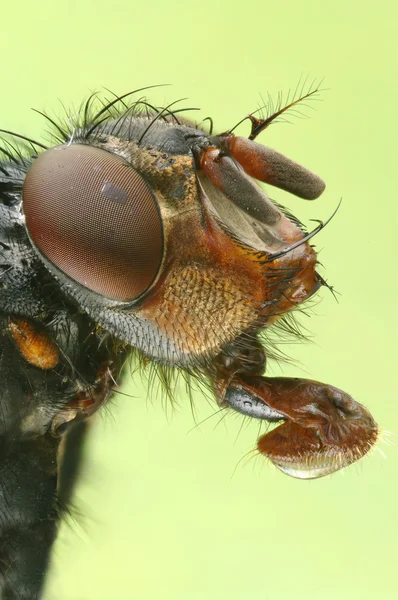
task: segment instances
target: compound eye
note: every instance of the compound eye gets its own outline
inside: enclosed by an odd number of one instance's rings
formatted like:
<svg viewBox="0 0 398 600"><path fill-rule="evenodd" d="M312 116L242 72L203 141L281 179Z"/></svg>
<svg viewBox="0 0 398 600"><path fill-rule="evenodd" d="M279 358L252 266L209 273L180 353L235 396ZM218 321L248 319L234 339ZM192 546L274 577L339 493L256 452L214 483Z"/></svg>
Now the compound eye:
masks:
<svg viewBox="0 0 398 600"><path fill-rule="evenodd" d="M67 146L60 146L46 151L35 160L27 173L23 188L23 206L29 235L41 254L69 277L98 294L120 301L132 301L142 295L155 279L161 264L163 253L163 228L158 204L151 189L140 174L120 156L92 146L75 144Z"/></svg>

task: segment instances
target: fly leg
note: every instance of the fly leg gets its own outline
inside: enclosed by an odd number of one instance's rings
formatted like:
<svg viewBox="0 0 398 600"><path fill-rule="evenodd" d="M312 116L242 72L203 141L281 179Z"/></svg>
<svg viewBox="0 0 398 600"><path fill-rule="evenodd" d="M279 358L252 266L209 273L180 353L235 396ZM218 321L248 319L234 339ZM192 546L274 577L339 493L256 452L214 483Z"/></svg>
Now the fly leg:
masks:
<svg viewBox="0 0 398 600"><path fill-rule="evenodd" d="M89 420L81 420L72 425L61 440L60 448L58 452L58 464L59 462L57 490L58 497L63 506L70 506L73 495L80 473L83 460L84 447L87 436L89 432L90 424Z"/></svg>
<svg viewBox="0 0 398 600"><path fill-rule="evenodd" d="M375 443L378 435L378 427L368 410L346 393L332 386L310 380L294 378L270 378L257 373L254 361L250 364L251 369L247 370L242 364L237 370L238 360L235 356L234 362L223 353L217 357L218 371L215 383L215 389L220 404L231 408L245 415L270 422L281 422L276 428L259 438L257 445L258 451L285 473L297 478L306 479L322 477L345 467L364 456ZM257 372L262 370L259 362Z"/></svg>

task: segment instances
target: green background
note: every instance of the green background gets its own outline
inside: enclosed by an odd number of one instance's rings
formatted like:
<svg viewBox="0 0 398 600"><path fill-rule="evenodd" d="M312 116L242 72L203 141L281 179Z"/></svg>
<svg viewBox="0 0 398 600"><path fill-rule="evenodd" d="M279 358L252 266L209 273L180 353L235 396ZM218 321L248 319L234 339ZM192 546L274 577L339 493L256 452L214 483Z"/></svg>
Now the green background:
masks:
<svg viewBox="0 0 398 600"><path fill-rule="evenodd" d="M322 102L312 103L311 118L273 126L259 139L323 175L328 187L321 199L311 204L276 191L273 195L302 219L327 218L343 196L341 211L316 240L328 280L340 291L339 304L323 289L313 317L305 320L315 343L285 348L295 363L271 366L271 373L314 378L343 388L372 410L381 427L392 432L379 446L368 458L338 474L316 481L298 481L283 475L263 459L238 461L253 447L259 430L256 423L240 430L241 419L231 414L221 421L217 414L196 428L187 397L182 393L177 411L168 407L136 377L97 419L88 445L83 477L75 501L74 517L62 525L45 594L45 600L277 600L392 599L397 597L397 460L396 309L398 296L396 266L397 191L396 176L397 10L395 2L335 1L151 1L29 2L22 0L1 7L1 127L42 138L44 122L30 107L62 113L60 102L77 105L93 90L104 86L118 93L157 83L173 83L172 87L150 91L150 100L162 103L189 96L187 105L202 107L202 116L213 116L217 131L223 131L260 104L260 95L293 89L301 75L325 79ZM195 402L197 423L216 412L217 408L198 395Z"/></svg>

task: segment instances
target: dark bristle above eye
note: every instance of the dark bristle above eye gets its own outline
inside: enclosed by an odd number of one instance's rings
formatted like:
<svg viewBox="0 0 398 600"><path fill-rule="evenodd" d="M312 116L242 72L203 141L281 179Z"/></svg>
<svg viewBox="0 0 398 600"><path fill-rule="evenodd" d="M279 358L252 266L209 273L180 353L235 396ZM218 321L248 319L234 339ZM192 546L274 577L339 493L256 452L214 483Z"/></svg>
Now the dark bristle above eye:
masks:
<svg viewBox="0 0 398 600"><path fill-rule="evenodd" d="M61 127L56 121L43 112L34 108L32 108L33 111L37 113L43 117L53 126L56 131L58 131L59 135L57 138L60 142L63 142L68 135L68 133L65 128Z"/></svg>
<svg viewBox="0 0 398 600"><path fill-rule="evenodd" d="M115 135L123 128L123 123L129 119L151 119L150 128L159 118L167 122L173 122L177 125L182 125L176 115L181 112L199 110L198 108L184 108L174 109L170 108L177 102L173 102L166 106L157 106L149 101L143 95L134 101L134 95L153 88L162 87L169 84L159 84L138 88L124 94L118 95L107 89L112 98L101 97L100 93L94 92L89 95L86 101L81 104L78 109L72 108L68 109L60 102L64 115L50 116L46 113L35 108L31 109L44 118L50 126L48 131L51 142L49 146L26 136L7 130L0 129L0 133L4 133L17 140L30 144L32 151L22 149L22 154L30 157L34 154L39 154L40 150L46 150L53 145L54 141L60 144L73 142L78 143L93 143L102 136L105 128L108 134ZM20 155L21 149L15 150Z"/></svg>
<svg viewBox="0 0 398 600"><path fill-rule="evenodd" d="M168 84L157 84L159 85L147 86L143 87L126 93L120 96L116 96L113 100L105 104L92 118L92 124L86 132L85 130L85 139L88 139L93 132L105 121L109 118L106 115L112 107L121 102L125 105L126 104L122 101L126 98L131 96L136 93L150 89L167 85ZM105 115L102 119L102 115Z"/></svg>
<svg viewBox="0 0 398 600"><path fill-rule="evenodd" d="M0 128L0 133L4 133L16 138L17 138L30 143L43 149L48 149L48 146L45 145L33 139L23 135L15 133L15 132L9 130L1 129Z"/></svg>

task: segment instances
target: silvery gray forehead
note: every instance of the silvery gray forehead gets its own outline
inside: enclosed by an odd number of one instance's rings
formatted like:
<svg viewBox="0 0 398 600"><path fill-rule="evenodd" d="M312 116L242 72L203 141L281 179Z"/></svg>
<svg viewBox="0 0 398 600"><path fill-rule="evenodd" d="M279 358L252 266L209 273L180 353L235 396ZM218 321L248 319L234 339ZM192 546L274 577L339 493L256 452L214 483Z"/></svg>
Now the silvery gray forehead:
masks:
<svg viewBox="0 0 398 600"><path fill-rule="evenodd" d="M101 133L118 137L125 140L140 143L144 146L149 147L175 155L186 155L192 153L191 149L194 142L209 138L205 132L192 126L187 125L171 123L159 119L148 128L154 117L134 116L129 116L121 120L108 122L101 129ZM146 128L148 131L144 134Z"/></svg>

